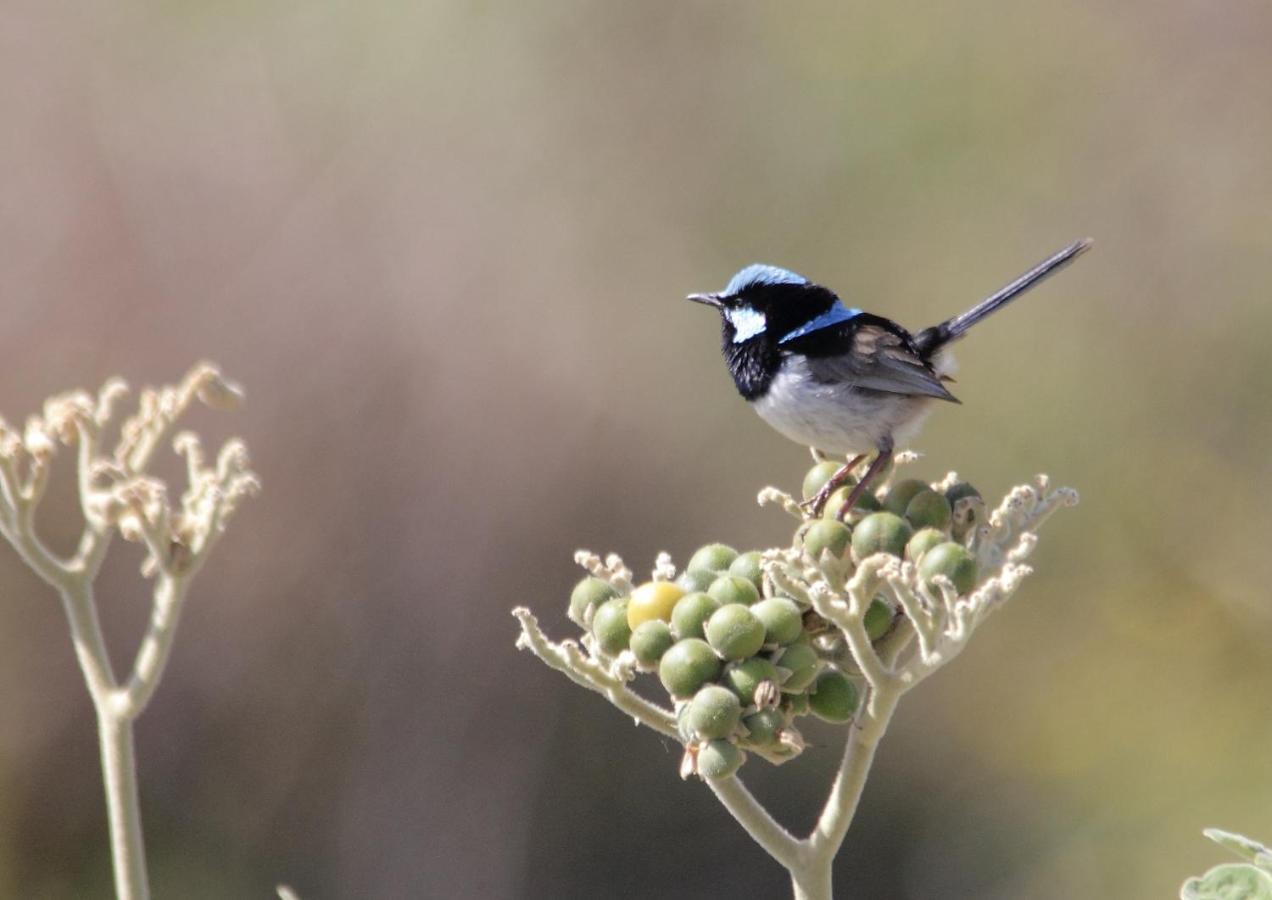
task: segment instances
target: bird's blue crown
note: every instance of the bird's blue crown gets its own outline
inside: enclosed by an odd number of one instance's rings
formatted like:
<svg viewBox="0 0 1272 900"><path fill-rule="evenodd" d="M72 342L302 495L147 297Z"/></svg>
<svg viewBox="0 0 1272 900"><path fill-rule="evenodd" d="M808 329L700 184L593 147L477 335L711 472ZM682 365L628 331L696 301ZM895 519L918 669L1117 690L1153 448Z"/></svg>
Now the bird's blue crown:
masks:
<svg viewBox="0 0 1272 900"><path fill-rule="evenodd" d="M726 296L736 296L747 288L759 285L772 285L783 284L802 285L809 284L808 279L796 273L779 267L757 263L746 266L735 274L730 280L723 293Z"/></svg>

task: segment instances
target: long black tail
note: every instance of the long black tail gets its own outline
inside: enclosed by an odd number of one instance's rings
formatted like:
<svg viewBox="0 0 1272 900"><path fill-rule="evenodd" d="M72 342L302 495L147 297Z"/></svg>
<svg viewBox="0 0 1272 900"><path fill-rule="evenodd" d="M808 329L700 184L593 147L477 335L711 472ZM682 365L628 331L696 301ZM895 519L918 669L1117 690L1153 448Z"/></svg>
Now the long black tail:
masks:
<svg viewBox="0 0 1272 900"><path fill-rule="evenodd" d="M1075 242L1042 262L969 310L940 324L923 330L914 337L916 345L925 359L941 347L959 338L975 324L1074 260L1079 255L1091 246L1093 239L1085 238Z"/></svg>

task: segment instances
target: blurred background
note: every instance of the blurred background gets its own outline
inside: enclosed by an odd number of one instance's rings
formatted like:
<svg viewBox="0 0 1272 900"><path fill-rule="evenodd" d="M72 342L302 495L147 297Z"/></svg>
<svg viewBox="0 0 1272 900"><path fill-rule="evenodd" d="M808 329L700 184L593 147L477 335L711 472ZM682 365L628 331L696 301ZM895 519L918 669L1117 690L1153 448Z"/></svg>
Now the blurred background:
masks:
<svg viewBox="0 0 1272 900"><path fill-rule="evenodd" d="M0 413L19 422L49 394L121 374L135 386L170 382L207 356L248 389L244 410L190 419L209 441L243 435L264 481L193 588L166 679L138 727L143 809L156 897L267 897L279 881L317 898L783 896L789 882L698 784L677 779L678 749L515 649L511 606L529 603L560 638L576 547L619 551L639 573L665 548L680 562L711 539L750 549L788 540L786 516L753 501L766 483L796 489L809 458L744 408L719 358L717 317L682 301L755 259L788 266L836 288L847 301L918 328L958 311L1078 236L1096 237L1094 251L962 344L957 406L931 416L913 474L934 479L953 468L994 496L1042 470L1082 491L1082 505L1046 526L1034 578L956 663L908 699L884 745L835 875L844 896L907 898L1163 897L1224 855L1199 834L1211 824L1272 840L1272 658L1268 333L1272 333L1272 8L1256 0L959 4L578 3L6 2L0 12ZM108 897L109 861L93 719L55 595L0 545L0 897ZM811 825L840 751L829 728L800 762L775 771L754 760L743 775L793 828ZM149 610L136 547L117 544L99 588L117 668L130 659ZM40 524L50 543L65 548L80 527L65 459Z"/></svg>

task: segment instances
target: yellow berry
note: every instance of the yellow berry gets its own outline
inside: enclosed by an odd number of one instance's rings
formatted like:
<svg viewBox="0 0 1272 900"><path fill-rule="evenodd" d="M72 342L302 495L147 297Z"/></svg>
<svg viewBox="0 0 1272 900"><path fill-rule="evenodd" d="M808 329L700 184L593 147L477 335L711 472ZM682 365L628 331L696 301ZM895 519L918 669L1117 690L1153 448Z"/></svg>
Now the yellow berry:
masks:
<svg viewBox="0 0 1272 900"><path fill-rule="evenodd" d="M628 626L634 629L643 622L659 619L665 622L669 621L676 602L684 596L684 590L673 582L657 581L643 584L636 588L630 596L627 611Z"/></svg>

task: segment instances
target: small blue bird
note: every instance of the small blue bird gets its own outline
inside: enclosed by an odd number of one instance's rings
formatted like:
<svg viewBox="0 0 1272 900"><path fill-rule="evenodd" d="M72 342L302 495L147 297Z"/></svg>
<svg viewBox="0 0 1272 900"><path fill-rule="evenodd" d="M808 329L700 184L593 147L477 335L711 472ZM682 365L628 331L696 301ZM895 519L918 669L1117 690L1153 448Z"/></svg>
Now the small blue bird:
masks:
<svg viewBox="0 0 1272 900"><path fill-rule="evenodd" d="M975 324L1073 260L1093 243L1084 238L1061 250L961 315L913 334L891 320L843 305L834 292L788 270L755 263L737 272L722 292L690 295L687 299L715 307L722 317L722 352L739 393L766 422L790 439L828 453L856 456L838 471L809 505L817 515L831 494L872 451L877 454L843 506L840 516L848 511L891 458L894 447L914 438L933 400L959 402L944 385L955 365L947 347Z"/></svg>

